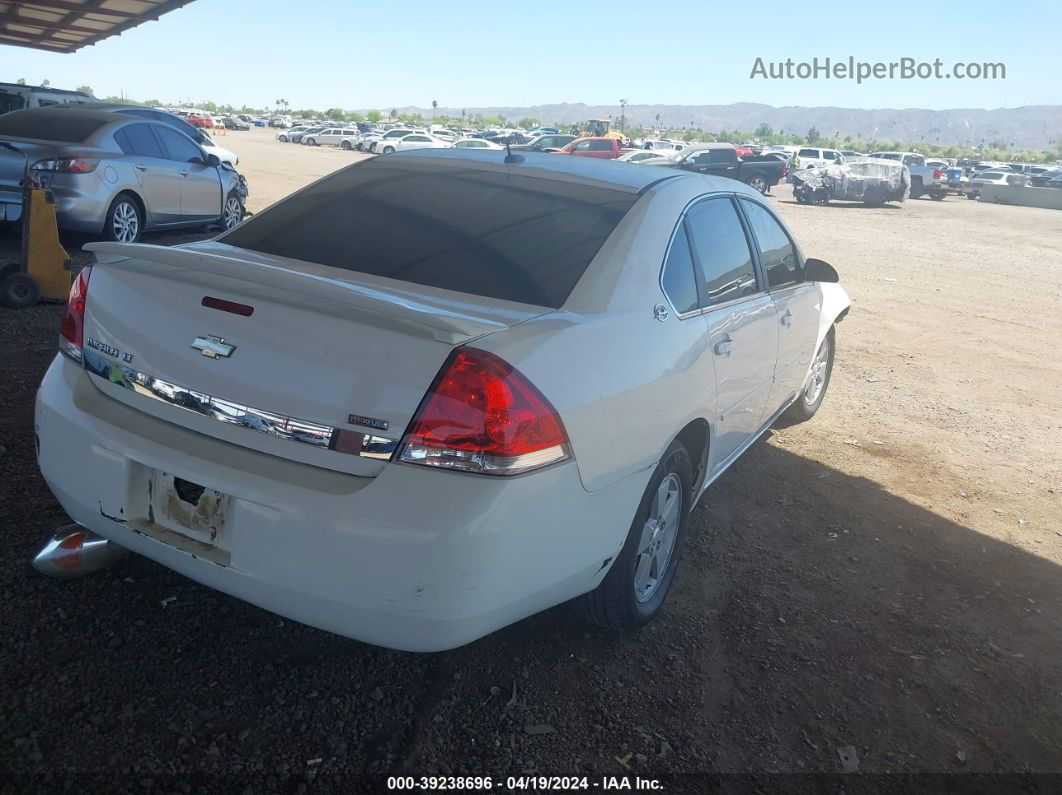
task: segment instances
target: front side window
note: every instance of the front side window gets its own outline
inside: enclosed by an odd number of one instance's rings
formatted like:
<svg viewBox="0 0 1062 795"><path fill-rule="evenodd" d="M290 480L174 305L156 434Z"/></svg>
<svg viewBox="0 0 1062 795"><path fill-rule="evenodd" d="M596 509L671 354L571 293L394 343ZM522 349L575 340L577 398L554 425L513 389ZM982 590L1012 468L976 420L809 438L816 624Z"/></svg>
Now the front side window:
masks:
<svg viewBox="0 0 1062 795"><path fill-rule="evenodd" d="M769 288L777 288L802 281L802 267L793 244L783 228L774 216L760 204L746 200L741 200L755 239L759 247L762 266L767 277Z"/></svg>
<svg viewBox="0 0 1062 795"><path fill-rule="evenodd" d="M591 141L583 141L578 143L574 147L574 151L577 151L581 152L590 150Z"/></svg>
<svg viewBox="0 0 1062 795"><path fill-rule="evenodd" d="M697 310L699 301L692 257L684 225L680 224L675 234L664 268L662 279L663 288L677 313L681 315Z"/></svg>
<svg viewBox="0 0 1062 795"><path fill-rule="evenodd" d="M729 198L707 200L693 207L687 215L685 224L692 246L692 252L700 273L704 292L700 304L706 308L755 294L758 290L752 256L745 233L735 207Z"/></svg>
<svg viewBox="0 0 1062 795"><path fill-rule="evenodd" d="M613 147L610 141L590 141L590 151L611 151Z"/></svg>
<svg viewBox="0 0 1062 795"><path fill-rule="evenodd" d="M169 155L168 159L183 162L203 162L202 152L197 145L177 131L165 126L157 126L153 128L165 146Z"/></svg>

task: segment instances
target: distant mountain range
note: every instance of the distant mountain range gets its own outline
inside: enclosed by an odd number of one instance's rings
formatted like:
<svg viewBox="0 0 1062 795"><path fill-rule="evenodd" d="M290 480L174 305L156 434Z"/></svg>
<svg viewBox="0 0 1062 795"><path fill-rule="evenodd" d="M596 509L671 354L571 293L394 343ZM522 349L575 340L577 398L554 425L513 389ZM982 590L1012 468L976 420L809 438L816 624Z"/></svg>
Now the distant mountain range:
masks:
<svg viewBox="0 0 1062 795"><path fill-rule="evenodd" d="M662 127L677 129L690 125L707 131L734 130L752 132L763 122L775 131L803 135L813 126L824 136L858 137L864 140L898 140L914 143L969 146L999 144L1006 148L1035 149L1059 145L1062 140L1062 105L1025 106L1016 108L931 110L915 109L862 109L831 107L774 106L752 103L737 103L726 105L628 105L625 116L633 125L654 127L658 114ZM439 108L437 113L459 117L463 109L467 115L502 116L513 122L525 117L537 118L543 123L572 123L592 118L619 118L619 107L568 103L519 107ZM419 113L430 118L431 108L404 107L398 109L400 113Z"/></svg>

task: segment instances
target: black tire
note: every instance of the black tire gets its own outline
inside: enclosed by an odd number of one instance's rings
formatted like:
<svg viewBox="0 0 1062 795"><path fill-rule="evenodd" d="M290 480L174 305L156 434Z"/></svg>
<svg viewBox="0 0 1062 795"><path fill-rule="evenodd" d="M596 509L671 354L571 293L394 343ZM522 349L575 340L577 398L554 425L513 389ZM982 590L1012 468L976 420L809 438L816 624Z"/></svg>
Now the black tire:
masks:
<svg viewBox="0 0 1062 795"><path fill-rule="evenodd" d="M597 588L575 599L571 604L577 615L588 621L606 629L623 632L633 631L648 623L660 610L672 585L681 554L689 518L692 498L693 470L689 454L681 442L675 441L668 448L653 474L637 510L622 550ZM651 595L646 601L639 601L635 591L635 577L638 560L638 548L653 504L662 483L674 474L680 484L678 493L681 497L677 515L678 526L672 551Z"/></svg>
<svg viewBox="0 0 1062 795"><path fill-rule="evenodd" d="M233 228L241 222L245 215L245 207L243 201L236 191L230 191L223 206L223 214L219 221L219 225L223 232ZM230 205L233 206L230 212Z"/></svg>
<svg viewBox="0 0 1062 795"><path fill-rule="evenodd" d="M345 150L351 150L352 148L351 142L347 140L345 140L341 142L341 148Z"/></svg>
<svg viewBox="0 0 1062 795"><path fill-rule="evenodd" d="M365 151L363 143L360 142L355 145L355 149L360 152L361 152Z"/></svg>
<svg viewBox="0 0 1062 795"><path fill-rule="evenodd" d="M383 154L390 154L394 152L395 151L394 147L390 146L385 146L382 151Z"/></svg>
<svg viewBox="0 0 1062 795"><path fill-rule="evenodd" d="M36 282L27 274L20 271L15 271L4 277L0 277L0 303L8 307L19 309L26 308L36 305L40 299L40 290Z"/></svg>
<svg viewBox="0 0 1062 795"><path fill-rule="evenodd" d="M921 179L912 179L909 196L912 199L917 199L923 194L923 185Z"/></svg>
<svg viewBox="0 0 1062 795"><path fill-rule="evenodd" d="M285 135L280 135L277 139L281 142L288 142L289 138Z"/></svg>
<svg viewBox="0 0 1062 795"><path fill-rule="evenodd" d="M937 190L931 193L931 199L937 201L943 201L946 195L945 192Z"/></svg>
<svg viewBox="0 0 1062 795"><path fill-rule="evenodd" d="M105 240L123 242L138 242L142 235L145 221L144 212L140 205L138 200L128 193L121 193L114 199L107 212L102 233ZM121 235L116 227L119 217L131 217L126 207L130 207L135 212L136 226L130 238Z"/></svg>
<svg viewBox="0 0 1062 795"><path fill-rule="evenodd" d="M813 382L809 382L801 394L785 413L785 418L791 423L796 423L808 421L815 415L821 406L827 392L832 372L836 349L834 329L831 327L815 355L817 359L823 347L827 345L827 358L825 364L824 380L814 400L809 402L808 398Z"/></svg>
<svg viewBox="0 0 1062 795"><path fill-rule="evenodd" d="M768 180L763 175L757 174L752 176L747 180L746 184L763 195L766 195L769 188Z"/></svg>

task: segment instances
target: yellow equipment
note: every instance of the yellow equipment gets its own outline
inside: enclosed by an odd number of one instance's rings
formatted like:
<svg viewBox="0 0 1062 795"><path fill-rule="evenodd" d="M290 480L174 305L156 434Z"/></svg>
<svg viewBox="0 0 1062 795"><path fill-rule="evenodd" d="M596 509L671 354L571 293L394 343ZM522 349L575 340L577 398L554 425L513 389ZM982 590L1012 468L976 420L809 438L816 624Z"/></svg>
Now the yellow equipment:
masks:
<svg viewBox="0 0 1062 795"><path fill-rule="evenodd" d="M0 267L0 302L12 307L21 308L35 305L39 301L65 302L72 283L69 255L59 242L59 238L54 199L49 191L35 186L32 180L26 178L23 189L21 262Z"/></svg>
<svg viewBox="0 0 1062 795"><path fill-rule="evenodd" d="M590 119L573 126L573 133L581 137L605 137L619 139L625 138L621 133L610 131L611 121L607 119Z"/></svg>

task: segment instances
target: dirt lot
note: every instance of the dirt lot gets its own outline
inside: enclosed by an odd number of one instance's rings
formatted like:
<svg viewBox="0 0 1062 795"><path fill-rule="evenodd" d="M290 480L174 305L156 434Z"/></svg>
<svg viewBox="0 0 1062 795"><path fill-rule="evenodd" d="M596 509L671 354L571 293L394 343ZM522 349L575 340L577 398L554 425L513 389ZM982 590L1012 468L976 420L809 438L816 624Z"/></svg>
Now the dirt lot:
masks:
<svg viewBox="0 0 1062 795"><path fill-rule="evenodd" d="M899 208L805 207L780 187L774 199L808 253L836 264L855 304L839 331L839 357L826 405L813 422L772 432L712 487L694 514L688 548L665 617L636 636L610 637L580 624L562 606L453 652L418 656L374 648L295 624L194 584L144 559L133 558L88 579L60 584L37 575L27 564L39 538L64 518L35 469L32 426L33 391L55 350L58 307L0 313L4 389L0 393L0 516L9 541L0 551L0 622L4 631L0 717L0 776L14 789L126 788L130 790L367 791L381 788L388 774L560 775L691 774L668 780L668 791L705 791L705 774L754 773L762 789L806 789L820 779L771 777L780 773L1062 773L1062 297L1062 216L1056 211L980 204L959 198L911 201ZM252 186L252 210L357 157L347 152L277 144L263 130L226 136ZM843 785L873 789L944 788L942 780L856 777ZM963 780L959 785L1011 790L1015 779ZM1023 784L1047 790L1062 781L1033 777ZM163 235L147 242L173 243L187 235Z"/></svg>

